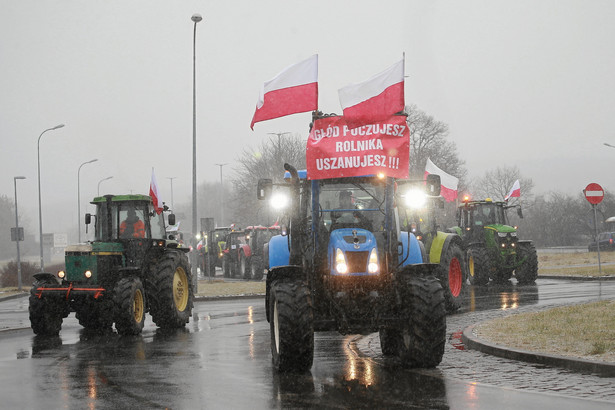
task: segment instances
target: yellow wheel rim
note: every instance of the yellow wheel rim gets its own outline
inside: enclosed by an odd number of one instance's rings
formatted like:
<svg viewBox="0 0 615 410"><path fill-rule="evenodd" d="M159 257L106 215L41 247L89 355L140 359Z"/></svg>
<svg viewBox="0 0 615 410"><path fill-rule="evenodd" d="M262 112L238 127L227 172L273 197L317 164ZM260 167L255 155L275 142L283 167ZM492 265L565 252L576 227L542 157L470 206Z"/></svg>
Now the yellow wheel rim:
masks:
<svg viewBox="0 0 615 410"><path fill-rule="evenodd" d="M143 321L144 313L144 301L143 294L140 289L137 289L134 295L133 302L133 309L135 322L139 323Z"/></svg>
<svg viewBox="0 0 615 410"><path fill-rule="evenodd" d="M473 257L471 255L468 262L469 273L473 278L475 274L475 269Z"/></svg>
<svg viewBox="0 0 615 410"><path fill-rule="evenodd" d="M183 268L178 267L174 273L173 282L173 296L176 308L180 311L184 311L187 307L189 295L189 287L187 274Z"/></svg>

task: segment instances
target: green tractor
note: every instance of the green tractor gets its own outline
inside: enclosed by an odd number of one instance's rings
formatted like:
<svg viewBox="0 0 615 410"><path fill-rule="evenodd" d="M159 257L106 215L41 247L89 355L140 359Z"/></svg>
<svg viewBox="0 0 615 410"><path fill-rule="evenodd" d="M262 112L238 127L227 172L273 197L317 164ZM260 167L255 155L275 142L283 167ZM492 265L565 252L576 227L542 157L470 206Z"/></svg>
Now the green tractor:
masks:
<svg viewBox="0 0 615 410"><path fill-rule="evenodd" d="M451 313L459 309L463 303L467 286L467 266L463 250L463 242L461 236L455 233L440 231L437 219L437 210L444 207L442 196L426 195L424 191L425 184L421 183L414 188L406 197L405 218L407 231L413 232L424 247L429 263L438 264L439 268L435 271L435 276L440 280L444 293L447 312Z"/></svg>
<svg viewBox="0 0 615 410"><path fill-rule="evenodd" d="M513 273L519 284L533 284L538 276L538 262L536 250L531 240L518 240L516 228L509 224L506 211L516 206L518 215L522 218L521 208L517 205L509 206L505 201L493 201L488 198L481 201L465 201L458 207L457 216L458 226L451 229L462 237L466 254L470 283L474 285L486 285L490 279L496 282L505 282L512 278Z"/></svg>
<svg viewBox="0 0 615 410"><path fill-rule="evenodd" d="M95 223L95 239L91 242L68 246L65 251L65 270L59 271L56 275L43 272L35 274L29 300L29 316L33 332L38 335L59 335L63 319L73 312L81 325L87 329L100 331L109 330L114 323L119 335L140 335L144 325L145 313L149 312L155 324L161 328L177 328L185 326L191 315L194 297L191 269L187 255L189 249L180 247L177 241L167 238L163 214L155 212L151 197L144 195L106 195L94 198L91 203L96 206ZM92 215L86 214L85 218L86 228L91 223ZM170 226L174 224L175 216L171 213L168 217Z"/></svg>

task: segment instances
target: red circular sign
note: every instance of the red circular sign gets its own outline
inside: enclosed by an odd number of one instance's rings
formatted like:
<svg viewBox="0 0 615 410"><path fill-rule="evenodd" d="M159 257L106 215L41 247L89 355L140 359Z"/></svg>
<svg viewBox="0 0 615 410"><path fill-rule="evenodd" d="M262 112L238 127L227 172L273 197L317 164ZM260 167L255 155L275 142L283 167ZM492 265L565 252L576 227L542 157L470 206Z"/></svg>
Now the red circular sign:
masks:
<svg viewBox="0 0 615 410"><path fill-rule="evenodd" d="M604 190L599 184L595 183L591 183L587 185L584 191L584 194L587 200L590 204L595 205L599 204L603 200L604 196Z"/></svg>

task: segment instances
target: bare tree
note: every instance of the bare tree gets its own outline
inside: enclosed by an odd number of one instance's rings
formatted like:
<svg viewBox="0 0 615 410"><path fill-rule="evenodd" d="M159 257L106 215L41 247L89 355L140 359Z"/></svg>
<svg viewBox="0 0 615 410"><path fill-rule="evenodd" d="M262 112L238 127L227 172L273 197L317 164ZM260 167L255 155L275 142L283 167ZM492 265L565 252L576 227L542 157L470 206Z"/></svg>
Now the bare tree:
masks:
<svg viewBox="0 0 615 410"><path fill-rule="evenodd" d="M405 106L404 112L408 115L407 122L410 132L410 174L411 178L422 178L428 157L440 168L447 173L460 179L460 188L463 188L467 172L465 168L465 162L458 157L455 143L447 139L449 135L449 129L447 124L437 120L432 116L422 111L415 105Z"/></svg>
<svg viewBox="0 0 615 410"><path fill-rule="evenodd" d="M233 212L234 220L242 226L273 223L272 217L268 211L267 204L262 201L258 201L256 197L256 189L259 178L268 178L276 182L282 182L284 173L283 163L288 163L299 169L305 169L306 163L306 141L299 134L291 135L279 135L272 136L255 150L249 148L244 150L238 159L239 166L234 169L232 200L227 202Z"/></svg>
<svg viewBox="0 0 615 410"><path fill-rule="evenodd" d="M519 168L515 166L509 167L503 166L486 172L484 176L472 184L472 196L477 199L490 198L494 200L504 200L505 196L509 193L516 180L520 180L521 194L524 202L530 203L533 197L532 191L534 186L532 179L522 177ZM509 203L513 205L519 202L519 198L510 198Z"/></svg>

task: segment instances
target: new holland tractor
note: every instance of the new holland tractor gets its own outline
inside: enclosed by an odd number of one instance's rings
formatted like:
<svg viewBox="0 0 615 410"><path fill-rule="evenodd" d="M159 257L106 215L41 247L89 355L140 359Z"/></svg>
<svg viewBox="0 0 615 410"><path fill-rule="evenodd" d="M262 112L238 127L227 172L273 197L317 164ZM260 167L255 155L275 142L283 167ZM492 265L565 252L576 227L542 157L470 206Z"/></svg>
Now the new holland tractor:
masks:
<svg viewBox="0 0 615 410"><path fill-rule="evenodd" d="M29 304L29 315L32 329L36 335L56 335L60 332L63 319L71 312L76 312L76 317L83 328L100 331L110 330L113 324L119 335L135 335L141 333L144 325L145 313L149 312L155 324L161 328L176 328L185 326L191 315L194 297L191 269L187 256L188 248L179 247L177 241L167 238L163 214L155 211L150 197L143 195L107 195L94 198L91 203L96 207L96 215L85 214L86 228L94 217L95 224L95 236L94 241L68 246L65 251L65 268L55 275L50 273L37 273L30 293ZM169 214L169 224L173 225L175 217Z"/></svg>
<svg viewBox="0 0 615 410"><path fill-rule="evenodd" d="M522 217L521 209L518 205L510 206L505 202L492 200L488 198L482 201L464 200L457 210L457 218L458 226L451 229L460 235L463 239L468 267L470 283L474 285L486 285L490 279L496 282L505 282L512 278L513 274L520 285L534 283L538 275L538 262L536 250L531 240L519 240L516 228L510 225L507 218L507 210L516 206L518 215Z"/></svg>
<svg viewBox="0 0 615 410"><path fill-rule="evenodd" d="M439 230L437 218L437 210L443 207L443 197L431 195L425 191L425 187L421 180L420 186L418 183L408 194L405 203L405 213L402 218L405 223L406 230L414 233L424 246L430 263L438 264L439 268L435 274L440 281L444 290L447 312L451 313L459 309L463 303L467 288L467 266L464 255L462 238L458 234Z"/></svg>
<svg viewBox="0 0 615 410"><path fill-rule="evenodd" d="M433 274L439 265L425 263L419 242L412 233L401 231L396 205L404 188L402 180L396 193L396 180L390 177L377 176L308 180L306 173L286 164L287 181L274 187L271 180L260 180L256 195L260 200L287 192L289 225L283 227L283 233L272 237L269 243L269 264L266 282L266 317L270 324L272 359L276 371L304 371L312 367L314 354L314 332L336 330L343 334L365 334L378 331L383 355L397 356L404 367L435 367L442 361L446 332L446 313L442 286ZM439 191L438 178L429 182Z"/></svg>

